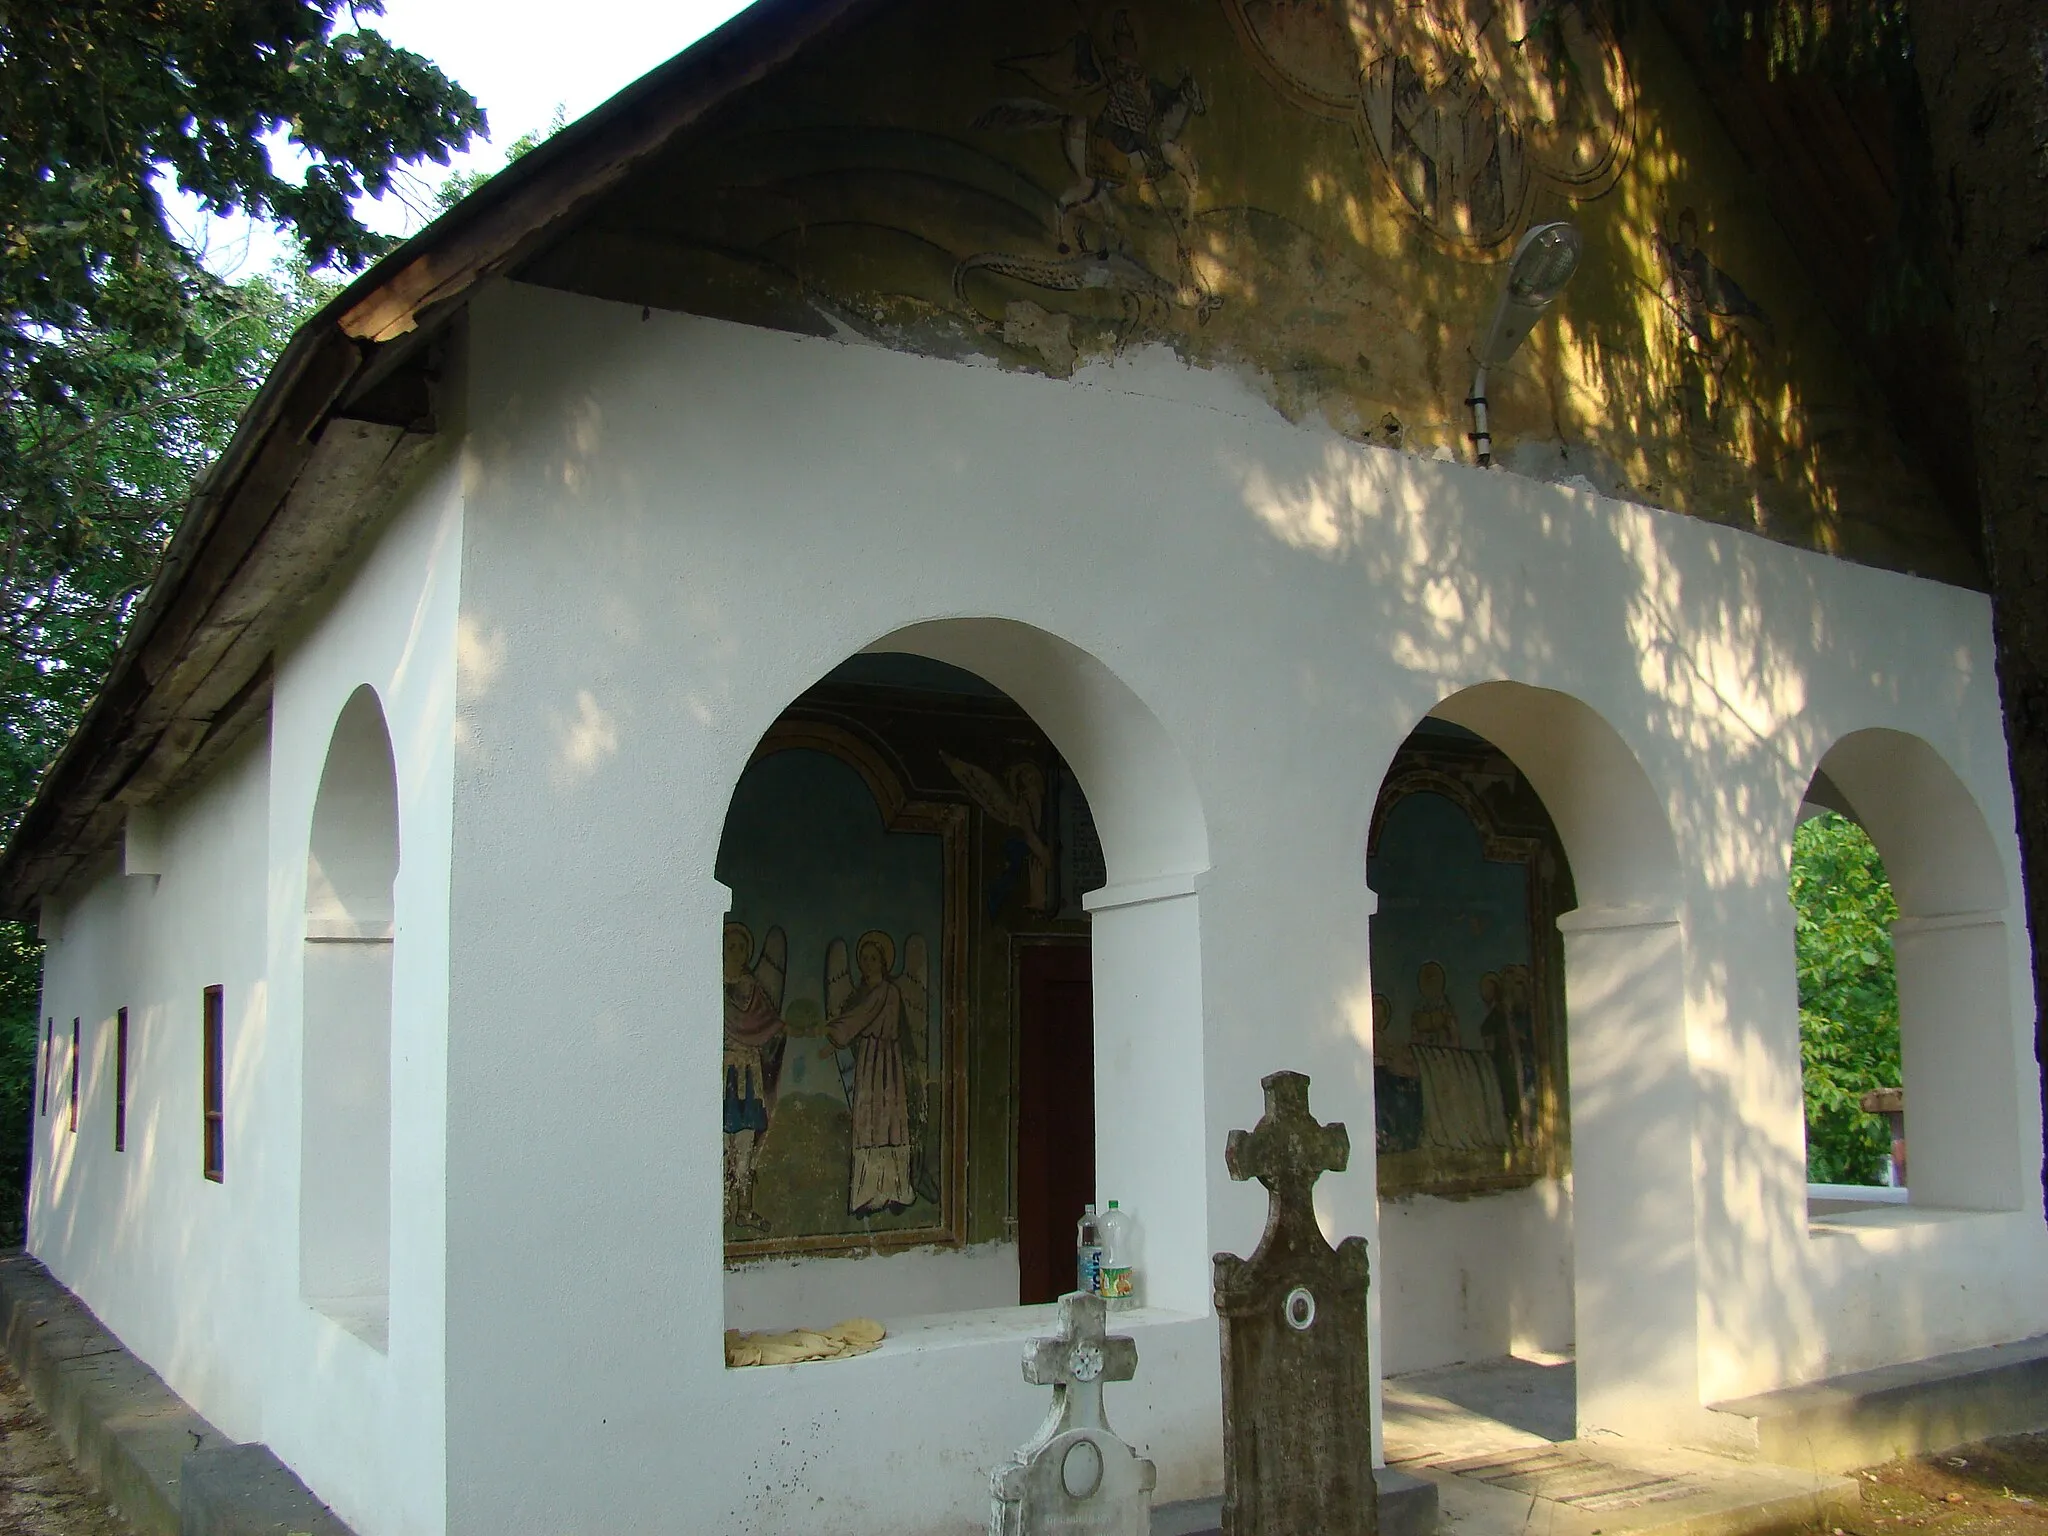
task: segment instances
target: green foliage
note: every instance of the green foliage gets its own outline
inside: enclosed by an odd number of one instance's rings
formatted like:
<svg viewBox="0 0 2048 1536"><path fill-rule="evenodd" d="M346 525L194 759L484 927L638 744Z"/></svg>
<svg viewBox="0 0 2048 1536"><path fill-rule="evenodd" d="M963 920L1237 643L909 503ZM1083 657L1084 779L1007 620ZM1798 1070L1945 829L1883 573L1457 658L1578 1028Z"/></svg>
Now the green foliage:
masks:
<svg viewBox="0 0 2048 1536"><path fill-rule="evenodd" d="M1910 67L1911 39L1906 0L1754 0L1738 4L1717 0L1713 15L1713 30L1724 47L1761 40L1770 75L1827 72L1840 79Z"/></svg>
<svg viewBox="0 0 2048 1536"><path fill-rule="evenodd" d="M41 948L24 924L0 924L0 1196L0 1244L18 1244L23 1240L30 1132L34 1116L39 1038L38 1020Z"/></svg>
<svg viewBox="0 0 2048 1536"><path fill-rule="evenodd" d="M147 371L137 389L80 395L81 411L16 402L11 422L56 478L73 515L48 540L50 565L39 589L0 611L0 829L11 827L111 664L128 612L144 587L198 475L224 448L243 409L297 324L339 289L339 280L310 273L302 258L270 276L206 290L195 309L207 341L193 362L175 358ZM41 947L25 924L0 923L0 1244L19 1241L37 1062Z"/></svg>
<svg viewBox="0 0 2048 1536"><path fill-rule="evenodd" d="M1899 912L1877 851L1859 825L1830 812L1801 823L1795 835L1790 887L1795 923L1809 1179L1829 1183L1877 1183L1890 1140L1886 1122L1861 1110L1859 1098L1867 1090L1901 1085L1898 1003L1890 929Z"/></svg>
<svg viewBox="0 0 2048 1536"><path fill-rule="evenodd" d="M354 217L352 199L389 190L395 172L422 159L442 164L485 124L476 101L429 63L359 26L382 8L373 0L146 0L134 5L79 5L73 0L8 0L0 6L0 837L12 831L40 776L99 686L197 477L216 457L293 326L338 286L312 270L358 268L389 244ZM0 1242L17 1235L37 1045L39 947L19 925L0 925ZM296 235L303 256L275 277L226 286L173 235L158 191L173 183L211 213L268 221ZM269 147L283 136L307 164L297 179L278 172Z"/></svg>
<svg viewBox="0 0 2048 1536"><path fill-rule="evenodd" d="M475 101L426 62L365 31L330 35L343 0L154 0L139 6L79 6L67 0L9 0L0 10L0 542L0 681L7 725L0 746L0 833L11 828L31 782L96 687L198 470L219 451L269 357L284 310L313 292L304 267L281 283L224 287L171 234L156 187L167 178L219 215L243 212L293 230L309 267L361 265L386 243L356 220L349 198L386 189L399 166L423 158L442 163L484 123ZM311 163L297 183L275 171L265 139L283 132ZM359 0L346 14L377 14L375 0Z"/></svg>
<svg viewBox="0 0 2048 1536"><path fill-rule="evenodd" d="M451 208L492 178L495 172L475 170L450 173L435 192L435 201L438 209L444 211ZM505 166L529 153L561 130L566 124L566 109L558 103L546 128L522 134L507 147Z"/></svg>

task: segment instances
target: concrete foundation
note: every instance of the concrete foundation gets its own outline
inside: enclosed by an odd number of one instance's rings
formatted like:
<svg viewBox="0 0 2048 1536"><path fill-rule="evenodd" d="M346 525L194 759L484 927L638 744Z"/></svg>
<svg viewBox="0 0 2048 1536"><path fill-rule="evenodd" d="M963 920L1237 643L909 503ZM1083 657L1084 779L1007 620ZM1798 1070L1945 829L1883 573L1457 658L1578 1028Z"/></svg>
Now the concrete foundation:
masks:
<svg viewBox="0 0 2048 1536"><path fill-rule="evenodd" d="M1956 1352L1715 1404L1715 1411L1733 1420L1739 1444L1762 1460L1821 1471L1840 1471L1992 1437L2048 1429L2048 1335L2004 1345Z"/></svg>
<svg viewBox="0 0 2048 1536"><path fill-rule="evenodd" d="M98 1319L36 1261L17 1251L0 1256L0 1327L9 1359L65 1449L121 1516L147 1536L255 1536L289 1532L312 1536L351 1536L350 1531L263 1444L236 1445L168 1388L157 1374L126 1350Z"/></svg>

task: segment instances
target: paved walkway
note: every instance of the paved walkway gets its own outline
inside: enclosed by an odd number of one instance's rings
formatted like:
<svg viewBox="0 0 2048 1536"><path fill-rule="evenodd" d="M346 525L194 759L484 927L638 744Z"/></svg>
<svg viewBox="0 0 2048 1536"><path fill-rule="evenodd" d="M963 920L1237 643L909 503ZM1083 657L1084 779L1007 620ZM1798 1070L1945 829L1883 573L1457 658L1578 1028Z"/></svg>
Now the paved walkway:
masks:
<svg viewBox="0 0 2048 1536"><path fill-rule="evenodd" d="M1386 1460L1439 1486L1442 1536L1730 1536L1803 1527L1828 1530L1853 1517L1861 1491L1853 1480L1612 1439L1576 1440L1573 1367L1511 1359L1390 1379L1384 1389Z"/></svg>

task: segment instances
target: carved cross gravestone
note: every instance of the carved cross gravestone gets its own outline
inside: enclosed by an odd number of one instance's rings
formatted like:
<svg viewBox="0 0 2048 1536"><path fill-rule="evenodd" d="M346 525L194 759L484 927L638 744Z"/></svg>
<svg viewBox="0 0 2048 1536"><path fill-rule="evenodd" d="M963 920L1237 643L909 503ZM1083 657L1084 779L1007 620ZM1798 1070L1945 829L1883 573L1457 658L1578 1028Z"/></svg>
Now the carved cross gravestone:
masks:
<svg viewBox="0 0 2048 1536"><path fill-rule="evenodd" d="M1149 1536L1156 1467L1110 1430L1103 1409L1103 1384L1133 1379L1137 1361L1136 1342L1127 1336L1105 1336L1104 1299L1082 1292L1062 1297L1060 1335L1031 1342L1022 1365L1026 1381L1054 1388L1051 1410L1033 1439L992 1475L993 1503L990 1536Z"/></svg>
<svg viewBox="0 0 2048 1536"><path fill-rule="evenodd" d="M1264 1078L1265 1113L1253 1131L1232 1130L1226 1143L1226 1165L1233 1179L1257 1178L1269 1191L1269 1214L1258 1248L1248 1261L1228 1253L1213 1256L1213 1289L1221 1336L1225 1465L1222 1536L1377 1536L1378 1510L1371 1456L1367 1327L1368 1256L1363 1238L1349 1237L1332 1250L1313 1213L1312 1190L1321 1173L1347 1167L1350 1140L1343 1124L1318 1125L1309 1110L1307 1076L1283 1071Z"/></svg>

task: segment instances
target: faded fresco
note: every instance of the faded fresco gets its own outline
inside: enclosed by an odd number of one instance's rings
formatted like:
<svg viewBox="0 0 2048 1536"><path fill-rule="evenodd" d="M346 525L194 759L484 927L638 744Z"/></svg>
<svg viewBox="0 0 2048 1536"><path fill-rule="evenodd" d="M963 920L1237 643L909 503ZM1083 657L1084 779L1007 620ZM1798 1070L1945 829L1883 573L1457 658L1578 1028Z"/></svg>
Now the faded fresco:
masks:
<svg viewBox="0 0 2048 1536"><path fill-rule="evenodd" d="M717 869L734 896L724 931L725 984L722 1113L725 1138L725 1227L729 1245L830 1246L846 1239L932 1240L950 1235L960 1216L949 1204L948 1161L963 1154L948 1125L949 1075L960 1045L949 1036L944 1009L950 842L958 842L960 818L949 809L894 805L887 816L866 775L822 737L757 757L735 790Z"/></svg>
<svg viewBox="0 0 2048 1536"><path fill-rule="evenodd" d="M734 1259L987 1241L1014 1234L1016 946L1086 936L1067 847L1093 828L1065 765L1029 717L999 693L951 694L914 658L864 657L798 700L765 738L733 794L716 871L734 895L724 924L723 1047L720 1058L727 1257Z"/></svg>
<svg viewBox="0 0 2048 1536"><path fill-rule="evenodd" d="M905 0L835 33L610 195L585 225L521 269L529 281L821 335L855 333L892 346L1064 376L1132 349L1163 344L1196 364L1234 369L1290 419L1320 419L1354 440L1466 460L1472 348L1502 282L1505 253L1533 222L1568 216L1585 234L1588 258L1557 313L1493 382L1493 425L1499 462L1876 563L1959 580L1976 579L1976 562L1888 431L1884 406L1814 302L1814 292L1650 8L1586 0L1154 0L1150 3L956 6Z"/></svg>
<svg viewBox="0 0 2048 1536"><path fill-rule="evenodd" d="M1375 1115L1379 1186L1383 1195L1466 1193L1518 1185L1561 1170L1565 1160L1561 953L1554 922L1564 903L1562 857L1540 801L1509 762L1481 739L1434 724L1410 738L1389 773L1374 819L1367 874L1380 903L1372 925Z"/></svg>

